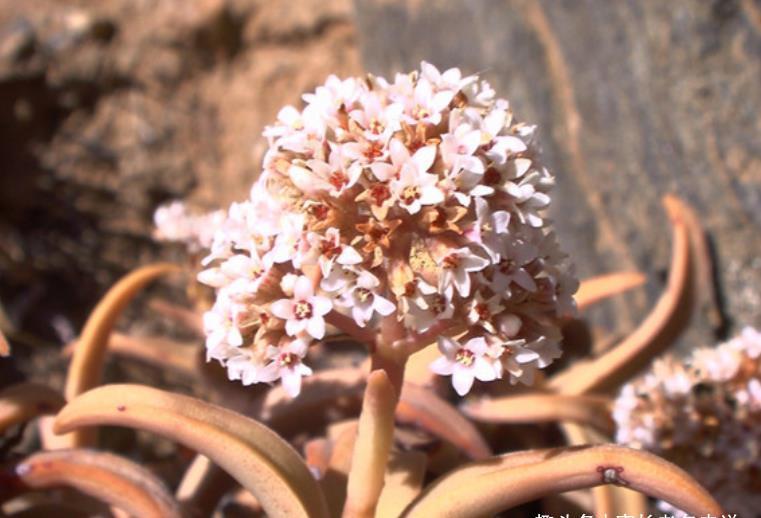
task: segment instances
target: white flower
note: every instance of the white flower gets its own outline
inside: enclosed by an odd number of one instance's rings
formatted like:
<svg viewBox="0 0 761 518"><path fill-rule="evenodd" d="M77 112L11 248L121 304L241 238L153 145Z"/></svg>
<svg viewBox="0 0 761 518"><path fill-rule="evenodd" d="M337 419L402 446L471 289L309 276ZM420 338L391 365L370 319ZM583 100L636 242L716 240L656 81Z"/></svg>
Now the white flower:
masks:
<svg viewBox="0 0 761 518"><path fill-rule="evenodd" d="M501 303L502 297L498 294L493 295L488 299L484 299L480 291L477 291L474 296L468 304L467 320L472 326L477 324L483 327L491 333L497 333L493 321L496 316L504 310L504 307Z"/></svg>
<svg viewBox="0 0 761 518"><path fill-rule="evenodd" d="M499 360L498 369L501 378L503 372L506 371L510 374L510 382L513 384L520 382L526 385L532 385L537 366L537 360L541 359L538 352L525 346L527 342L523 339L517 340L503 340L493 335L487 340L490 345L489 354Z"/></svg>
<svg viewBox="0 0 761 518"><path fill-rule="evenodd" d="M424 61L421 64L421 76L430 82L437 91L445 90L457 92L476 80L476 76L471 76L463 77L459 68L450 68L442 73L433 65Z"/></svg>
<svg viewBox="0 0 761 518"><path fill-rule="evenodd" d="M530 244L519 241L515 241L506 246L501 255L501 260L495 264L492 273L492 285L494 290L499 293L502 293L505 298L509 298L512 293L511 287L513 283L526 291L533 292L537 290L537 284L533 277L525 267L536 259L537 249Z"/></svg>
<svg viewBox="0 0 761 518"><path fill-rule="evenodd" d="M443 162L450 170L450 175L455 175L462 170L482 176L485 168L482 160L474 155L481 143L481 131L473 128L468 123L460 123L453 126L453 122L457 124L460 118L459 113L455 109L450 117L450 132L442 136L441 151Z"/></svg>
<svg viewBox="0 0 761 518"><path fill-rule="evenodd" d="M327 79L325 84L317 87L314 93L307 93L302 96L303 100L310 105L314 105L315 109L334 125L338 123L337 115L342 106L351 106L358 98L361 92L357 79L353 78L342 80L334 75L330 75Z"/></svg>
<svg viewBox="0 0 761 518"><path fill-rule="evenodd" d="M236 254L226 259L217 267L209 268L200 272L197 277L200 282L209 286L216 288L235 286L229 290L230 292L248 294L256 293L262 280L267 267L257 255Z"/></svg>
<svg viewBox="0 0 761 518"><path fill-rule="evenodd" d="M385 105L380 97L371 92L368 92L361 96L360 101L362 108L358 108L350 112L349 117L360 125L364 129L363 136L369 140L376 140L387 141L392 134L400 129L401 125L401 116L405 106L399 103L393 103Z"/></svg>
<svg viewBox="0 0 761 518"><path fill-rule="evenodd" d="M413 125L419 122L436 125L441 121L441 112L448 106L455 94L453 91L443 91L435 92L430 82L425 78L420 78L415 86L411 97L405 96L403 100L405 107L405 116L406 122Z"/></svg>
<svg viewBox="0 0 761 518"><path fill-rule="evenodd" d="M267 351L267 356L271 361L260 373L260 381L269 382L281 379L284 388L291 397L296 397L301 391L302 376L312 375L312 369L305 365L302 361L308 350L309 342L301 338L296 338L280 347L268 346Z"/></svg>
<svg viewBox="0 0 761 518"><path fill-rule="evenodd" d="M274 243L270 251L264 255L263 260L268 263L286 263L292 260L292 258L298 255L299 247L305 245L303 240L304 234L305 218L304 214L298 213L294 214L285 214L280 220L280 232L275 239Z"/></svg>
<svg viewBox="0 0 761 518"><path fill-rule="evenodd" d="M332 310L332 301L328 298L315 295L312 283L307 277L301 276L295 281L293 299L281 299L273 302L270 308L271 313L276 317L286 321L285 328L288 336L294 336L305 331L316 339L322 339L325 334L325 323L324 316Z"/></svg>
<svg viewBox="0 0 761 518"><path fill-rule="evenodd" d="M439 375L452 376L452 384L458 395L463 396L469 392L475 379L488 382L497 379L498 373L495 363L487 354L489 348L484 337L472 338L462 345L447 337L439 337L437 341L439 350L443 356L435 360L430 367L432 371Z"/></svg>
<svg viewBox="0 0 761 518"><path fill-rule="evenodd" d="M476 220L465 231L465 236L473 242L479 244L486 252L493 262L498 262L500 258L504 243L503 235L508 233L508 227L510 219L510 214L505 210L495 211L491 210L487 201L481 198L476 198L475 202L476 216Z"/></svg>
<svg viewBox="0 0 761 518"><path fill-rule="evenodd" d="M224 291L218 298L212 308L203 314L203 326L206 336L207 359L223 360L225 352L231 347L240 347L243 343L243 337L240 327L247 324L245 311L243 306L233 303Z"/></svg>
<svg viewBox="0 0 761 518"><path fill-rule="evenodd" d="M422 303L412 304L408 304L408 312L404 314L404 320L405 326L418 332L424 332L437 322L449 319L454 315L455 306L452 302L453 290L451 286L442 292L440 292L431 286L434 289L429 293L425 293L423 297Z"/></svg>
<svg viewBox="0 0 761 518"><path fill-rule="evenodd" d="M264 373L265 365L257 358L248 349L238 348L226 362L229 380L240 380L246 386L265 381L266 376Z"/></svg>
<svg viewBox="0 0 761 518"><path fill-rule="evenodd" d="M218 299L206 319L207 354L226 365L231 378L250 384L289 375L293 393L305 369L288 370L303 353L277 359L288 346L282 340L316 340L335 330L367 342L376 329L357 330L379 323L398 326L399 337L414 350L423 333L447 326L462 327L490 345L482 360L490 364L496 376L509 371L511 382L530 382L536 369L548 366L559 354L561 317L572 313L577 282L545 215L554 178L542 164L534 126L515 121L508 101L498 98L488 84L455 68L443 71L424 61L417 72L395 75L393 82L374 76L343 80L334 76L303 97L306 106L282 108L275 123L264 130L268 143L260 174L245 203L233 203L214 232L199 280L215 288ZM181 206L156 216L166 235L203 234ZM202 223L207 241L213 222ZM755 386L748 385L743 397L750 400Z"/></svg>
<svg viewBox="0 0 761 518"><path fill-rule="evenodd" d="M361 327L365 327L367 323L372 317L375 312L386 317L391 314L397 309L394 303L377 293L377 289L380 284L379 279L369 272L362 270L359 274L351 287L342 296L339 303L343 306L351 309L352 316L356 323Z"/></svg>
<svg viewBox="0 0 761 518"><path fill-rule="evenodd" d="M454 286L462 297L466 297L470 294L471 286L470 272L477 272L482 270L489 265L489 261L475 254L468 248L465 247L453 250L441 258L439 264L442 268L439 285L439 291L444 292L449 286Z"/></svg>
<svg viewBox="0 0 761 518"><path fill-rule="evenodd" d="M333 267L334 263L345 266L357 265L361 263L363 259L356 249L341 242L340 232L337 228L331 227L326 230L324 236L316 232L312 232L307 235L307 240L311 248L299 260L296 264L300 265L313 264L319 264L324 279L329 276Z"/></svg>
<svg viewBox="0 0 761 518"><path fill-rule="evenodd" d="M356 162L352 162L342 155L344 148L336 145L330 153L329 163L315 159L307 160L303 165L297 164L291 165L288 171L290 178L299 189L308 194L315 194L321 191L327 191L332 197L338 197L355 185L359 178L362 171L361 165Z"/></svg>
<svg viewBox="0 0 761 518"><path fill-rule="evenodd" d="M761 494L758 490L758 474L761 469L761 431L758 425L761 420L761 366L753 354L758 344L753 342L755 331L744 330L739 336L715 347L696 350L685 361L669 356L655 362L651 370L623 387L614 405L613 416L617 426L616 440L631 447L644 448L672 462L677 462L711 493L722 506L741 516L753 516L761 506ZM678 510L677 516L687 516Z"/></svg>
<svg viewBox="0 0 761 518"><path fill-rule="evenodd" d="M399 178L391 181L392 194L404 208L411 214L417 214L423 205L429 205L441 203L444 199L444 193L437 187L438 179L437 175L424 173L432 164L435 157L435 146L427 146L417 151L411 160L404 164L400 171ZM421 154L423 158L413 160Z"/></svg>
<svg viewBox="0 0 761 518"><path fill-rule="evenodd" d="M154 212L154 221L156 228L153 236L158 240L183 242L193 254L211 246L215 234L222 226L225 220L225 211L216 211L200 215L194 215L189 213L184 203L175 201L169 204L161 206Z"/></svg>

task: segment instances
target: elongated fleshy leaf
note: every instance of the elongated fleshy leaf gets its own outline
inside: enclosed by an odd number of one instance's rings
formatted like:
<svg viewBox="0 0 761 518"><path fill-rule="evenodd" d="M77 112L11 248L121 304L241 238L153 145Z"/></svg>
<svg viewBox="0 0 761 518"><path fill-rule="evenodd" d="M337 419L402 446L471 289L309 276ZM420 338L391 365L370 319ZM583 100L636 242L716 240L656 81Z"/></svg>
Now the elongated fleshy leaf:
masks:
<svg viewBox="0 0 761 518"><path fill-rule="evenodd" d="M308 441L304 446L304 452L305 462L317 480L322 479L329 468L332 449L332 445L329 439L320 437Z"/></svg>
<svg viewBox="0 0 761 518"><path fill-rule="evenodd" d="M173 371L181 375L191 378L198 376L198 359L200 349L198 344L184 343L162 337L146 336L134 336L112 331L107 344L107 352L118 356L137 360L158 368ZM64 352L65 355L72 355L79 342L75 341L67 346Z"/></svg>
<svg viewBox="0 0 761 518"><path fill-rule="evenodd" d="M91 390L71 401L56 418L55 429L57 433L67 432L84 426L103 425L119 425L154 432L179 442L206 456L225 470L242 485L254 494L270 516L327 516L325 501L319 487L301 458L287 443L264 425L229 410L189 397L137 385L110 385Z"/></svg>
<svg viewBox="0 0 761 518"><path fill-rule="evenodd" d="M328 438L331 443L331 454L327 471L319 481L327 499L331 516L341 516L346 500L348 475L351 468L352 456L356 442L358 423L357 419L333 424L328 427Z"/></svg>
<svg viewBox="0 0 761 518"><path fill-rule="evenodd" d="M502 469L490 469L480 473L466 468L456 471L433 484L405 510L405 517L465 517L490 516L546 495L605 484L622 485L668 502L692 515L703 516L709 513L715 516L723 514L720 506L691 476L676 466L652 454L619 446L607 445L543 450L539 454L542 460ZM481 468L499 463L499 459L479 462Z"/></svg>
<svg viewBox="0 0 761 518"><path fill-rule="evenodd" d="M691 206L681 203L681 213L687 226L693 251L695 286L695 296L701 317L707 319L714 332L721 332L727 323L721 307L720 297L715 279L715 268L712 251L705 231L695 210ZM680 202L675 199L675 204Z"/></svg>
<svg viewBox="0 0 761 518"><path fill-rule="evenodd" d="M315 415L341 401L344 407L352 407L355 400L358 404L365 386L366 374L363 370L355 368L345 369L341 368L317 372L304 380L301 395L295 399L290 398L282 387L276 387L269 391L265 397L260 415L277 430L291 432L298 426L303 427L303 415ZM413 424L430 433L453 444L474 460L490 456L491 450L476 427L459 413L455 407L428 389L410 384L405 381L399 403L396 409L396 419L403 423Z"/></svg>
<svg viewBox="0 0 761 518"><path fill-rule="evenodd" d="M66 381L65 396L70 400L89 389L100 384L104 357L110 334L116 321L129 302L149 283L159 277L179 270L178 266L166 263L143 266L126 275L115 284L98 303L88 319L78 340L78 345L73 354Z"/></svg>
<svg viewBox="0 0 761 518"><path fill-rule="evenodd" d="M303 428L303 415L313 415L324 410L340 401L344 401L351 406L360 406L350 404L350 399L359 402L366 383L367 374L365 370L357 368L342 368L319 371L303 380L301 393L298 398L293 399L281 385L276 386L268 391L261 406L260 414L263 420L269 422L278 429Z"/></svg>
<svg viewBox="0 0 761 518"><path fill-rule="evenodd" d="M378 500L383 487L387 461L391 449L394 426L394 412L398 396L385 371L376 369L369 375L358 426L357 438L354 449L348 482L347 497L343 517L373 517Z"/></svg>
<svg viewBox="0 0 761 518"><path fill-rule="evenodd" d="M569 493L576 493L588 491L592 499L593 511L596 516L616 516L616 492L620 487L607 484L592 487L587 490L579 490ZM582 425L574 422L561 422L560 427L567 440L569 446L587 446L591 444L606 444L610 442L604 438L601 438L590 429L586 428ZM570 495L567 491L564 495Z"/></svg>
<svg viewBox="0 0 761 518"><path fill-rule="evenodd" d="M1 328L0 331L0 357L8 357L11 353L10 345Z"/></svg>
<svg viewBox="0 0 761 518"><path fill-rule="evenodd" d="M582 311L598 302L610 297L627 291L643 285L646 280L645 275L639 272L619 272L615 273L602 275L581 281L578 291L574 296L579 310Z"/></svg>
<svg viewBox="0 0 761 518"><path fill-rule="evenodd" d="M572 396L553 394L530 393L493 398L485 398L469 401L461 406L462 411L470 418L478 421L494 423L528 423L569 421L587 425L595 428L607 434L612 434L614 425L610 412L611 401L608 397L591 395Z"/></svg>
<svg viewBox="0 0 761 518"><path fill-rule="evenodd" d="M688 324L693 304L692 260L688 229L685 223L684 204L673 197L666 197L664 203L674 228L672 259L668 283L665 291L647 318L621 343L599 357L589 362L580 363L553 377L548 383L549 388L561 393L574 395L613 389L630 378L650 362L652 357L666 349Z"/></svg>
<svg viewBox="0 0 761 518"><path fill-rule="evenodd" d="M175 493L176 497L186 514L199 517L210 516L224 494L236 486L234 479L207 457L199 454L193 460L186 470L180 483Z"/></svg>
<svg viewBox="0 0 761 518"><path fill-rule="evenodd" d="M1 495L4 490L0 490L0 497L12 497L25 491L63 487L71 487L125 511L133 516L164 518L181 517L179 507L160 480L147 470L122 457L108 453L85 450L60 450L53 452L43 452L31 455L14 466L9 483L4 485L7 494Z"/></svg>
<svg viewBox="0 0 761 518"><path fill-rule="evenodd" d="M152 298L147 302L149 309L154 311L196 333L200 338L205 336L202 319L202 314L195 310L180 306L165 300L158 298Z"/></svg>
<svg viewBox="0 0 761 518"><path fill-rule="evenodd" d="M404 383L400 400L396 410L396 417L400 422L414 424L434 435L451 443L464 452L472 459L476 460L488 457L492 455L491 449L477 428L460 413L453 405L436 395L432 390L411 384Z"/></svg>
<svg viewBox="0 0 761 518"><path fill-rule="evenodd" d="M397 517L419 494L422 488L426 467L427 457L424 453L416 451L395 452L390 455L385 476L383 489L379 498L375 514L376 518Z"/></svg>
<svg viewBox="0 0 761 518"><path fill-rule="evenodd" d="M0 391L0 434L10 427L27 421L41 415L56 413L65 403L63 396L58 392L42 384L29 382L12 385Z"/></svg>

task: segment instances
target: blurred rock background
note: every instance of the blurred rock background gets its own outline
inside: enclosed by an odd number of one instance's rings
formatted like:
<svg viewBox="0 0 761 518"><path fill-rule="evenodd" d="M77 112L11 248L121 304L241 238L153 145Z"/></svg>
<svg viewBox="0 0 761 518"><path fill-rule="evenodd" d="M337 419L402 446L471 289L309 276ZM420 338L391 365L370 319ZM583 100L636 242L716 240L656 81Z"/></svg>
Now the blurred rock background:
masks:
<svg viewBox="0 0 761 518"><path fill-rule="evenodd" d="M724 321L699 312L686 344L707 344L746 323L761 325L761 61L761 4L760 0L584 1L478 0L108 0L0 0L0 302L11 323L49 341L76 332L98 296L123 272L167 253L150 240L152 213L159 203L183 197L199 208L214 208L245 197L258 169L265 144L259 133L283 104L298 103L300 94L320 84L328 74L359 75L366 71L388 76L415 68L421 59L481 74L512 102L518 117L539 124L546 156L558 179L553 210L562 242L575 258L580 276L625 269L642 269L650 279L647 288L597 310L592 319L615 334L631 329L654 302L664 284L670 250L670 233L659 197L671 191L687 199L702 217L715 252L717 285Z"/></svg>

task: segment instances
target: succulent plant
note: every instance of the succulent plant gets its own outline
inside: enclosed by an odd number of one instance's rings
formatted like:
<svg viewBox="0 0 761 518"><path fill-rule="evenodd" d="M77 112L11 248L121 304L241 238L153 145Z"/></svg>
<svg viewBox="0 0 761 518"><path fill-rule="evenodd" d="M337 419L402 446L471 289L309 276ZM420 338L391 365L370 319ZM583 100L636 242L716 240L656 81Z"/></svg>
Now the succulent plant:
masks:
<svg viewBox="0 0 761 518"><path fill-rule="evenodd" d="M712 492L725 508L742 516L753 516L761 506L761 436L758 431L761 420L761 333L748 326L735 338L714 348L698 348L685 360L669 357L656 360L649 372L624 386L616 400L613 413L617 426L616 438L619 443L653 452L683 467Z"/></svg>
<svg viewBox="0 0 761 518"><path fill-rule="evenodd" d="M212 307L204 312L163 302L150 305L204 339L206 362L196 361L198 347L155 336L141 337L112 331L122 310L152 281L184 269L171 264L147 265L125 276L104 296L67 352L72 355L64 397L41 384L13 386L0 393L0 432L41 415L55 414L54 422L39 420L44 451L19 459L8 457L1 476L0 503L39 489L70 486L136 516L210 516L224 498L268 516L486 516L563 492L564 505L601 513L647 513L646 493L696 515L721 515L719 504L684 470L653 454L612 443L611 393L669 345L686 325L692 300L695 263L706 259L695 236L701 231L689 209L672 196L665 201L674 230L674 250L667 289L645 321L616 347L548 375L542 370L559 357L563 326L580 310L645 282L638 272L621 272L590 279L578 285L545 216L552 176L541 164L533 127L515 122L506 100L496 99L489 85L456 69L441 72L424 62L420 71L394 78L331 79L305 98L305 109L284 108L266 134L271 146L249 200L231 206L226 215L194 216L179 204L157 213L158 237L181 240L193 252L210 247L201 272L191 270L189 285L199 280L215 289ZM134 461L98 450L97 426L121 426L159 434L198 452L173 496L161 480ZM205 395L221 405L137 384L100 385L106 354L133 357L204 383ZM561 448L510 424L557 422L570 445ZM340 366L330 362L341 352L337 340L361 345L368 361ZM459 396L475 388L478 395L460 403L435 381L435 375L448 375ZM212 358L243 385L207 378ZM492 454L507 449L498 439L508 431L530 450ZM477 387L473 382L499 379L511 382Z"/></svg>

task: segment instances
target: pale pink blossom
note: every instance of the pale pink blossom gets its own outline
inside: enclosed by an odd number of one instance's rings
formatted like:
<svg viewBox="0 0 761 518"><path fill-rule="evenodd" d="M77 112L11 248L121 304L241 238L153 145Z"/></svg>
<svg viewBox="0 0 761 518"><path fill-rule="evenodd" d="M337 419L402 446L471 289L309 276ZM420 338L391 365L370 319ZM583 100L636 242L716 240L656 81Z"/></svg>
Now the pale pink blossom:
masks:
<svg viewBox="0 0 761 518"><path fill-rule="evenodd" d="M431 370L437 374L452 377L452 385L460 397L466 395L471 389L475 379L488 382L498 378L498 368L495 361L487 355L489 348L484 337L472 338L462 345L449 337L439 337L437 341L439 350L443 354L430 365Z"/></svg>
<svg viewBox="0 0 761 518"><path fill-rule="evenodd" d="M302 362L307 353L309 342L301 338L296 338L279 347L271 346L267 347L267 357L272 361L258 373L260 381L271 382L280 379L285 390L291 397L295 397L301 392L302 377L312 375L312 369Z"/></svg>
<svg viewBox="0 0 761 518"><path fill-rule="evenodd" d="M314 232L310 232L307 236L307 241L310 247L308 251L295 263L299 265L318 264L320 268L323 278L327 278L330 274L334 264L338 264L344 266L350 266L357 265L363 262L363 258L355 248L341 241L340 231L336 228L332 227L326 230L324 235Z"/></svg>
<svg viewBox="0 0 761 518"><path fill-rule="evenodd" d="M471 345L497 376L509 372L511 382L530 383L535 371L547 366L560 355L560 318L573 314L577 281L566 256L561 251L546 215L553 178L542 163L535 127L515 120L508 101L497 98L488 83L455 68L443 71L424 61L417 72L395 75L393 82L374 76L344 80L333 76L304 98L305 107L285 107L264 133L269 143L259 176L246 201L232 205L214 234L199 279L216 290L217 300L206 322L208 356L226 365L230 376L246 384L270 381L288 375L292 393L306 371L299 366L308 345L330 333L341 332L367 342L378 324L398 335L405 344L429 338L421 335L452 325L489 344L483 355L476 340ZM293 356L277 357L296 340L303 341Z"/></svg>
<svg viewBox="0 0 761 518"><path fill-rule="evenodd" d="M439 260L441 271L439 283L439 291L445 291L448 287L453 286L461 296L466 297L470 294L472 281L469 273L481 271L489 265L490 261L474 253L467 247L451 250Z"/></svg>
<svg viewBox="0 0 761 518"><path fill-rule="evenodd" d="M300 333L306 332L316 339L323 339L326 326L324 316L331 311L332 307L331 299L315 294L312 283L306 276L301 276L295 282L293 295L292 299L281 299L273 302L270 308L271 313L276 317L286 321L285 326L286 333L290 336L294 336Z"/></svg>
<svg viewBox="0 0 761 518"><path fill-rule="evenodd" d="M415 153L415 157L422 153L423 158L415 162L414 158L402 166L398 179L391 180L391 188L393 195L401 206L411 214L417 214L423 205L431 205L441 203L444 199L444 194L437 186L439 176L425 172L431 165L435 156L435 146L426 146Z"/></svg>
<svg viewBox="0 0 761 518"><path fill-rule="evenodd" d="M502 210L498 211L494 211L489 208L488 202L481 198L476 198L475 202L476 218L474 222L465 231L465 236L474 243L479 244L488 255L493 262L499 262L504 246L505 236L508 232L508 227L510 220L510 216L509 212Z"/></svg>
<svg viewBox="0 0 761 518"><path fill-rule="evenodd" d="M474 154L481 144L481 131L472 127L466 123L460 123L452 128L452 122L450 122L450 133L444 134L440 145L442 158L444 163L450 170L450 175L455 175L462 170L479 175L483 174L485 168L482 160ZM449 121L456 121L459 119L457 111L453 111Z"/></svg>
<svg viewBox="0 0 761 518"><path fill-rule="evenodd" d="M342 306L350 309L354 321L361 327L365 327L374 314L377 313L383 316L387 316L396 311L396 305L388 299L378 294L380 282L374 275L367 271L361 271L350 288L344 293L339 302Z"/></svg>

